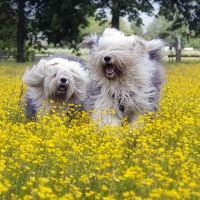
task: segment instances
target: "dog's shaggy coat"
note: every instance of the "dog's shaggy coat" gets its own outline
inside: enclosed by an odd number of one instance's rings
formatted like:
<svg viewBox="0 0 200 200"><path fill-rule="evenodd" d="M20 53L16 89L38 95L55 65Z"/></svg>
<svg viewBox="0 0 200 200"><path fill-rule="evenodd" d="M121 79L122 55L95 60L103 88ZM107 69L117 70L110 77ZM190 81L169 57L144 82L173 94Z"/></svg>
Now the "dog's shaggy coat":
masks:
<svg viewBox="0 0 200 200"><path fill-rule="evenodd" d="M161 54L161 50L164 45L164 42L158 39L150 41L147 41L135 35L125 36L124 33L112 28L107 28L101 36L94 35L88 36L85 39L78 47L86 47L90 49L88 60L88 68L90 72L90 76L91 80L87 87L87 97L83 102L84 109L90 111L95 109L95 112L92 112L92 116L95 120L99 119L101 124L108 124L115 125L122 121L126 116L129 123L133 123L137 118L139 114L145 111L157 111L159 102L161 86L163 82L164 72L160 63L162 58ZM108 115L107 109L111 108L117 113Z"/></svg>
<svg viewBox="0 0 200 200"><path fill-rule="evenodd" d="M35 118L39 110L42 110L42 115L47 112L51 111L52 107L59 105L63 103L66 103L65 109L68 110L69 106L67 105L70 103L77 103L84 99L86 92L86 86L88 82L87 73L84 67L84 62L80 59L76 57L68 56L61 54L56 54L56 55L40 60L38 64L29 69L28 67L22 77L22 81L27 85L27 91L24 103L25 105L26 115L28 119Z"/></svg>

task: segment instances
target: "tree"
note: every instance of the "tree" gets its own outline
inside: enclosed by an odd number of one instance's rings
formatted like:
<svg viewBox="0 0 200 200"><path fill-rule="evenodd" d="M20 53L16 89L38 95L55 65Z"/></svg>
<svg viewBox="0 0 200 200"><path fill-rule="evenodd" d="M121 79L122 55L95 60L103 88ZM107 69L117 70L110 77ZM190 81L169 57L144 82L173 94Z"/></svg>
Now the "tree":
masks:
<svg viewBox="0 0 200 200"><path fill-rule="evenodd" d="M17 22L16 13L14 9L10 9L10 3L6 0L1 0L0 3L0 49L3 50L9 50L14 48L15 46L16 48L16 26Z"/></svg>
<svg viewBox="0 0 200 200"><path fill-rule="evenodd" d="M81 36L82 35L84 36L96 33L97 35L101 35L105 29L105 28L110 27L110 18L108 21L101 25L99 25L99 22L95 20L95 17L89 17L88 19L89 23L87 27L83 28L80 29Z"/></svg>
<svg viewBox="0 0 200 200"><path fill-rule="evenodd" d="M146 0L139 0L141 1L133 0L94 0L93 2L95 5L97 9L96 19L100 20L104 23L107 19L107 14L106 12L108 8L112 17L111 22L111 26L115 28L119 29L120 19L120 17L124 17L127 16L129 21L133 21L138 25L142 24L142 20L140 17L140 13L143 12L147 13L148 15L152 15L154 9L151 2Z"/></svg>
<svg viewBox="0 0 200 200"><path fill-rule="evenodd" d="M86 27L88 24L87 17L94 13L93 7L90 3L90 0L62 0L58 1L50 0L2 0L0 3L0 27L3 27L7 32L11 32L16 29L15 36L17 43L17 62L24 62L24 52L26 45L34 47L36 49L42 49L41 40L47 39L49 43L53 43L55 45L62 45L67 43L71 47L75 47L78 42L81 41L80 34L80 27ZM5 34L1 36L1 40L7 40L11 35Z"/></svg>
<svg viewBox="0 0 200 200"><path fill-rule="evenodd" d="M164 39L169 46L175 46L175 37L177 36L181 36L181 40L182 46L192 46L196 48L200 48L200 39L198 38L190 38L188 41L187 35L184 33L188 32L188 30L184 24L182 27L172 31L170 27L173 25L173 21L169 22L162 16L155 18L149 25L147 28L147 36L149 39L160 38Z"/></svg>
<svg viewBox="0 0 200 200"><path fill-rule="evenodd" d="M17 62L24 62L24 50L25 34L25 30L24 32L25 28L25 1L23 0L19 0L17 1L18 5L18 15L17 32Z"/></svg>
<svg viewBox="0 0 200 200"><path fill-rule="evenodd" d="M88 35L96 33L97 35L101 35L106 28L111 27L111 19L108 19L108 21L101 25L99 25L99 24L95 19L95 17L90 17L88 18L89 24L86 28L82 28L81 31L81 35L86 36L84 35ZM130 28L128 24L124 19L120 18L120 30L124 32L127 35L132 35L134 31Z"/></svg>
<svg viewBox="0 0 200 200"><path fill-rule="evenodd" d="M15 49L17 49L17 54L16 56L17 62L24 62L24 47L25 41L27 38L27 29L26 25L30 14L31 9L32 10L31 6L35 3L34 1L16 0L2 0L0 4L0 22L2 29L1 29L4 34L2 34L0 39L3 44L2 40L3 41L9 41L9 38L12 38L12 41L15 41L8 44L11 44L5 47L3 45L2 48Z"/></svg>
<svg viewBox="0 0 200 200"><path fill-rule="evenodd" d="M154 6L156 3L158 6L158 12L156 16L164 16L169 22L174 21L170 29L173 30L182 27L184 24L188 31L184 33L190 36L196 37L200 35L200 22L199 18L200 14L200 1L198 0L153 0L155 1L147 0L92 0L96 6L97 11L96 18L102 21L102 24L108 18L106 10L107 12L108 8L112 17L111 24L112 27L119 29L119 18L122 17L127 16L129 21L134 22L137 26L142 24L142 20L139 13L146 13L151 16L153 16Z"/></svg>
<svg viewBox="0 0 200 200"><path fill-rule="evenodd" d="M80 34L80 28L84 28L88 26L88 16L92 16L95 10L94 10L92 5L90 5L90 0L72 0L74 1L66 0L57 1L53 0L48 0L48 4L45 7L42 12L38 12L36 13L38 21L37 20L38 26L38 31L42 31L42 37L48 39L48 43L52 43L55 45L62 45L67 43L71 47L76 47L77 43L81 41Z"/></svg>
<svg viewBox="0 0 200 200"><path fill-rule="evenodd" d="M120 20L119 29L125 33L125 35L133 35L134 34L134 30L131 29L129 24L128 24L126 20L120 17Z"/></svg>
<svg viewBox="0 0 200 200"><path fill-rule="evenodd" d="M200 1L198 0L154 0L159 6L159 11L157 15L159 16L163 16L169 21L173 21L173 23L169 30L174 30L179 28L183 26L184 24L187 28L187 31L184 32L189 36L196 37L200 35L200 22L199 18L200 14Z"/></svg>
<svg viewBox="0 0 200 200"><path fill-rule="evenodd" d="M168 33L167 35L171 34L166 30L172 25L172 22L168 22L163 16L159 16L161 17L154 18L154 20L148 25L146 35L147 33L147 36L151 39L157 38L161 38L163 33Z"/></svg>
<svg viewBox="0 0 200 200"><path fill-rule="evenodd" d="M141 11L153 16L154 7L152 2L156 2L159 6L159 10L158 15L164 16L169 21L174 21L171 31L184 25L189 30L184 33L190 36L196 36L200 35L200 23L199 19L200 13L200 7L199 0L153 0L155 1L147 0L61 0L57 1L53 0L0 0L0 48L6 48L13 44L17 50L17 62L23 62L25 52L30 47L37 49L41 49L42 47L41 41L45 39L56 46L59 45L67 45L71 48L75 48L77 43L81 41L80 29L88 26L88 17L95 15L97 20L100 20L100 24L102 24L106 21L108 21L107 10L110 10L111 18L111 27L119 28L123 27L123 23L120 23L120 17L128 17L128 20L138 26L142 24L142 20L140 16ZM12 38L16 38L17 44L11 39Z"/></svg>
<svg viewBox="0 0 200 200"><path fill-rule="evenodd" d="M143 36L143 29L141 25L137 26L135 22L132 22L131 24L131 28L133 31L133 33L134 35Z"/></svg>

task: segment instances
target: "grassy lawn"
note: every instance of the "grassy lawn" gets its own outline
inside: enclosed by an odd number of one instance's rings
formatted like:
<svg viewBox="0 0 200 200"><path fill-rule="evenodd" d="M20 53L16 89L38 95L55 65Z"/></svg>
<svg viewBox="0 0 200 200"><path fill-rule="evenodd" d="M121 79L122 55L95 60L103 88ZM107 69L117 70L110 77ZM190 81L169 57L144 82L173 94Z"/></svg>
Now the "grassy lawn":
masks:
<svg viewBox="0 0 200 200"><path fill-rule="evenodd" d="M140 117L135 126L126 124L122 127L113 127L107 126L100 128L89 117L87 113L74 113L73 108L68 114L60 113L47 114L36 122L27 122L22 108L25 89L21 81L21 76L26 67L35 64L31 63L16 64L12 61L0 61L0 142L0 199L20 199L29 200L46 199L57 200L74 199L132 200L145 200L200 199L200 142L199 138L200 128L200 97L199 93L200 83L200 63L196 61L189 61L182 63L164 63L166 72L166 82L163 88L159 112L146 114Z"/></svg>

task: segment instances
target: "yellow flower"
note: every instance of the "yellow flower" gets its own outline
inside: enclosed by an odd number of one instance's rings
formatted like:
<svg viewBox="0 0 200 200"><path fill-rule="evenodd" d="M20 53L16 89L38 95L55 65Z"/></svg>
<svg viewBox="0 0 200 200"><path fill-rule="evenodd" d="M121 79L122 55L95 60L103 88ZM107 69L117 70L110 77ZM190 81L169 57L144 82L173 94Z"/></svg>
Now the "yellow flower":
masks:
<svg viewBox="0 0 200 200"><path fill-rule="evenodd" d="M130 192L126 191L128 192L123 192L123 196L126 197L128 197L130 194Z"/></svg>
<svg viewBox="0 0 200 200"><path fill-rule="evenodd" d="M108 189L109 188L105 185L101 185L103 186L101 187L103 191L107 191Z"/></svg>
<svg viewBox="0 0 200 200"><path fill-rule="evenodd" d="M20 187L23 189L21 190L26 190L28 188L25 186Z"/></svg>
<svg viewBox="0 0 200 200"><path fill-rule="evenodd" d="M50 100L50 103L54 104L56 102L54 100Z"/></svg>

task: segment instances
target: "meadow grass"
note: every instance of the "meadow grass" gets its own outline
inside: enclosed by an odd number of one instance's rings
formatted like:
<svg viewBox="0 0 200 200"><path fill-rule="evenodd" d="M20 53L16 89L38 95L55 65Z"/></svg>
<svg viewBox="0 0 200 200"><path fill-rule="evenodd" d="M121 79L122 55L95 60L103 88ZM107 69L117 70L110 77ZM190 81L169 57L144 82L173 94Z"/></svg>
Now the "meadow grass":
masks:
<svg viewBox="0 0 200 200"><path fill-rule="evenodd" d="M80 199L127 200L131 199L138 200L144 199L148 200L193 199L200 199L200 141L199 137L200 131L200 97L199 93L200 87L200 63L196 62L178 63L165 63L166 81L162 93L162 99L159 112L146 114L140 117L135 127L125 123L122 127L105 126L100 128L92 121L86 113L78 113L72 109L68 114L62 113L61 117L55 111L52 115L47 115L34 122L29 122L25 119L22 104L25 88L21 81L22 74L28 64L11 66L12 64L1 62L0 67L0 173L0 199L16 200L21 199L28 200L37 199L66 200Z"/></svg>

